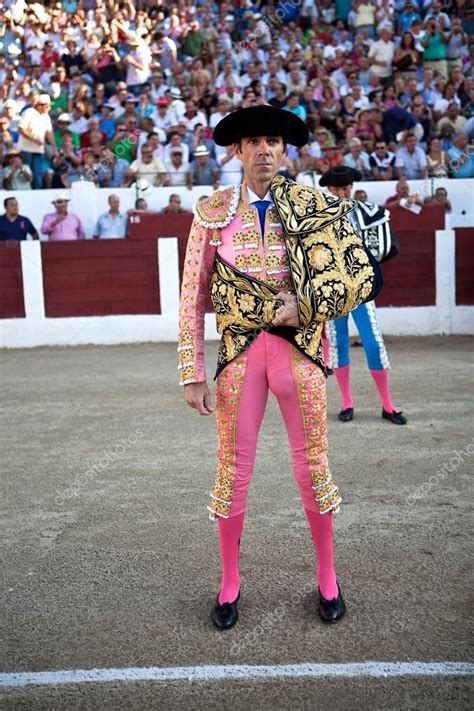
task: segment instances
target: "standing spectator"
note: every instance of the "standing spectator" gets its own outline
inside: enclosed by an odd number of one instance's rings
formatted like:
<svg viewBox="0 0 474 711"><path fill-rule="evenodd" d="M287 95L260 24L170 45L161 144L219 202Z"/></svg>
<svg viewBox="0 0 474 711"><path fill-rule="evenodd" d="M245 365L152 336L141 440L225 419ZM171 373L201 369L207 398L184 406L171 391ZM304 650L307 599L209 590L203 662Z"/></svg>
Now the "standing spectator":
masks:
<svg viewBox="0 0 474 711"><path fill-rule="evenodd" d="M436 19L432 19L427 22L426 33L421 42L422 47L424 48L423 61L425 67L430 67L444 79L447 79L448 75L447 55L446 40Z"/></svg>
<svg viewBox="0 0 474 711"><path fill-rule="evenodd" d="M385 27L380 30L380 39L372 44L369 50L368 56L371 67L371 74L375 76L384 87L390 83L392 75L392 65L395 53L395 47L394 43L391 39L392 33L390 29Z"/></svg>
<svg viewBox="0 0 474 711"><path fill-rule="evenodd" d="M215 160L210 157L209 150L204 146L198 146L194 153L194 159L191 165L191 173L194 185L207 185L212 186L215 190L219 185L220 170Z"/></svg>
<svg viewBox="0 0 474 711"><path fill-rule="evenodd" d="M401 178L396 185L396 195L388 197L385 203L385 207L396 207L400 205L400 203L405 203L408 207L413 204L416 204L420 206L423 204L418 193L410 194L409 185L406 178Z"/></svg>
<svg viewBox="0 0 474 711"><path fill-rule="evenodd" d="M395 154L387 150L386 142L380 139L375 142L375 151L369 155L369 164L371 168L371 172L373 180L391 180L394 178L395 168Z"/></svg>
<svg viewBox="0 0 474 711"><path fill-rule="evenodd" d="M424 203L426 205L442 205L449 214L452 210L452 206L450 201L448 198L448 194L446 188L442 187L438 187L435 191L434 196L426 197Z"/></svg>
<svg viewBox="0 0 474 711"><path fill-rule="evenodd" d="M55 212L44 215L41 230L42 234L47 235L49 241L81 240L85 239L85 233L80 220L75 214L68 212L69 195L65 193L56 193L52 203L55 208Z"/></svg>
<svg viewBox="0 0 474 711"><path fill-rule="evenodd" d="M404 145L396 151L395 165L399 179L404 177L410 180L417 179L425 179L428 173L427 168L427 161L425 153L417 144L415 133L409 132L405 135Z"/></svg>
<svg viewBox="0 0 474 711"><path fill-rule="evenodd" d="M30 168L23 163L21 156L17 151L13 151L6 155L7 165L4 170L3 177L4 188L8 190L30 190L33 179L33 175Z"/></svg>
<svg viewBox="0 0 474 711"><path fill-rule="evenodd" d="M50 98L47 94L42 94L36 99L35 103L22 114L18 127L19 135L18 148L21 152L23 161L28 165L34 175L34 189L40 189L43 185L43 180L46 173L50 171L50 163L45 151L48 144L54 152L56 148L49 113L51 103Z"/></svg>
<svg viewBox="0 0 474 711"><path fill-rule="evenodd" d="M474 148L467 145L467 137L462 133L454 135L454 146L448 150L448 157L450 164L452 176L454 178L474 178Z"/></svg>
<svg viewBox="0 0 474 711"><path fill-rule="evenodd" d="M13 197L7 197L4 201L5 214L0 217L0 241L18 240L23 241L27 239L27 235L30 234L34 240L39 240L39 235L30 220L26 217L19 215L19 210L18 201Z"/></svg>
<svg viewBox="0 0 474 711"><path fill-rule="evenodd" d="M125 238L127 234L128 218L126 214L120 212L120 199L118 195L113 194L108 197L109 211L99 216L93 234L93 239L105 238L110 239L121 238Z"/></svg>
<svg viewBox="0 0 474 711"><path fill-rule="evenodd" d="M133 36L128 36L127 43L130 51L125 56L123 61L127 69L126 80L127 86L129 91L136 96L140 95L144 83L149 80L151 73L150 64L151 66L151 54L147 45L137 37Z"/></svg>
<svg viewBox="0 0 474 711"><path fill-rule="evenodd" d="M161 214L182 214L190 212L183 208L181 204L181 198L177 193L172 193L169 197L168 205L161 210Z"/></svg>

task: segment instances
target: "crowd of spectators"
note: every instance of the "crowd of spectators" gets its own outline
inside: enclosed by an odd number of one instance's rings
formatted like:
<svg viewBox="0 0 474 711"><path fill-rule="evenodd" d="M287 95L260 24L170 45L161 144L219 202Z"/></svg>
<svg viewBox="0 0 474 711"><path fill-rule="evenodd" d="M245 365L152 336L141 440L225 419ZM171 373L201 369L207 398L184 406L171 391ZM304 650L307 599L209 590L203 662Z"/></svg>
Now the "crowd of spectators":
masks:
<svg viewBox="0 0 474 711"><path fill-rule="evenodd" d="M76 181L91 181L98 187L126 187L137 183L153 186L223 186L240 181L241 167L233 147L219 148L212 141L213 128L221 118L234 109L266 103L294 112L308 124L312 140L299 151L290 146L281 173L316 186L320 175L333 166L345 164L361 171L364 180L377 180L474 177L474 6L469 0L285 0L241 0L217 2L210 0L120 0L68 0L29 4L23 0L4 0L0 9L0 129L1 187L8 191L46 188L69 189Z"/></svg>

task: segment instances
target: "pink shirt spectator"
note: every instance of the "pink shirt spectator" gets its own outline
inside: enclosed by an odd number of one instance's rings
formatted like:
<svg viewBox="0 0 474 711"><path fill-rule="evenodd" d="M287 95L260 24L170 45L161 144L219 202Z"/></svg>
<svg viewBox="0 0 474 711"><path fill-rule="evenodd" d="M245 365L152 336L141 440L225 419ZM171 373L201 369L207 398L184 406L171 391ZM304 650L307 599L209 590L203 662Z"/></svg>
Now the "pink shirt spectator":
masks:
<svg viewBox="0 0 474 711"><path fill-rule="evenodd" d="M61 221L55 225L54 224L59 215L55 212L47 215L43 218L41 229L41 233L48 236L49 241L81 240L85 238L85 233L79 218L74 213L67 213Z"/></svg>

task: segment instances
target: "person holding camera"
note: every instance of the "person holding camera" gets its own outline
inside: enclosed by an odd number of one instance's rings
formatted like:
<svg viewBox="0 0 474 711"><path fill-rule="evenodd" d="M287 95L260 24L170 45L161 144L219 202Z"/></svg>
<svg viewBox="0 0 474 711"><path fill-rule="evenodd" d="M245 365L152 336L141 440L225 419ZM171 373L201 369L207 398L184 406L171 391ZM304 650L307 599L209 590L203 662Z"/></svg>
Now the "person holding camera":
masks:
<svg viewBox="0 0 474 711"><path fill-rule="evenodd" d="M446 37L441 30L439 23L434 19L429 19L426 26L426 34L421 40L421 44L424 49L423 60L423 64L425 68L430 67L442 77L446 80L448 78L447 47Z"/></svg>

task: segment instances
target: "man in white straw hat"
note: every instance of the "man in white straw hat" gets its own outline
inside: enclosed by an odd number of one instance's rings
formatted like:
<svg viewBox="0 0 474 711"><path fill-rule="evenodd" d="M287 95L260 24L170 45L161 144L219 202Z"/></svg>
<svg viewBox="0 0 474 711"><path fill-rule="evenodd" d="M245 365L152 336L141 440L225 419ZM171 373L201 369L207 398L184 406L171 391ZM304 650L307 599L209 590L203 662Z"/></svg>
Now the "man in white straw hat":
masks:
<svg viewBox="0 0 474 711"><path fill-rule="evenodd" d="M51 120L49 113L51 106L51 100L48 94L41 94L35 100L34 104L23 113L18 126L19 137L17 149L21 152L23 161L29 166L33 173L34 179L33 185L35 189L43 188L43 180L47 171L51 172L50 163L46 155L46 147L50 145L54 154L56 149Z"/></svg>
<svg viewBox="0 0 474 711"><path fill-rule="evenodd" d="M71 199L70 193L66 191L55 192L52 202L56 211L44 216L41 228L41 233L47 236L49 241L81 240L85 238L85 232L78 216L68 212L68 205Z"/></svg>
<svg viewBox="0 0 474 711"><path fill-rule="evenodd" d="M199 145L194 152L194 158L191 167L191 171L194 185L206 185L213 186L215 190L219 185L220 169L216 161L210 157L210 153L208 149L205 145Z"/></svg>

